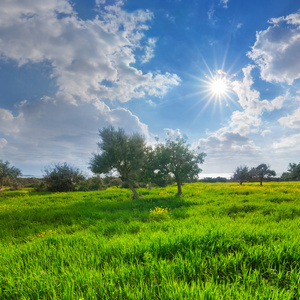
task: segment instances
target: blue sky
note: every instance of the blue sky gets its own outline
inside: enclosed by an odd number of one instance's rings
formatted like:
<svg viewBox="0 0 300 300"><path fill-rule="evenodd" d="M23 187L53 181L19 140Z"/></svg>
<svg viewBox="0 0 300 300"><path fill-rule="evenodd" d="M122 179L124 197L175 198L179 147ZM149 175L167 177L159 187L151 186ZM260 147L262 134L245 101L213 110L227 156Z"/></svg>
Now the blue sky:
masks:
<svg viewBox="0 0 300 300"><path fill-rule="evenodd" d="M23 174L41 175L43 168L57 162L67 162L82 169L86 173L91 154L97 152L98 129L110 125L124 128L128 133L137 132L143 133L149 144L154 143L156 137L164 141L166 134L187 136L192 148L198 146L207 154L203 167L203 174L221 174L231 173L240 165L256 166L261 163L267 163L279 174L285 171L290 162L300 163L300 2L295 0L252 1L224 0L213 1L179 0L150 1L136 0L119 1L107 0L85 1L53 0L49 1L19 0L0 0L0 159L9 161L22 170Z"/></svg>

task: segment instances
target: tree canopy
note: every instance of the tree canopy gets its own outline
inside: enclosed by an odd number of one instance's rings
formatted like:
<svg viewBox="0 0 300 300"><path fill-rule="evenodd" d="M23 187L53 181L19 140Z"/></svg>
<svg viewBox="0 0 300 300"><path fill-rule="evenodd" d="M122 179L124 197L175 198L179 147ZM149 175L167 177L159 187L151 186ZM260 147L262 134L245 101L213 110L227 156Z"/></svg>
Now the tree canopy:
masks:
<svg viewBox="0 0 300 300"><path fill-rule="evenodd" d="M22 174L20 170L17 168L13 166L10 167L10 163L8 161L2 162L4 161L0 160L0 189L2 188L4 184L7 184L14 180Z"/></svg>
<svg viewBox="0 0 300 300"><path fill-rule="evenodd" d="M156 148L156 156L158 168L158 175L163 174L164 176L173 175L177 184L178 190L178 195L182 195L182 183L187 182L191 182L196 180L198 175L202 170L198 165L204 162L205 153L200 153L198 148L198 151L194 151L190 149L186 142L183 138L178 138L175 140L168 138L164 144L159 144Z"/></svg>
<svg viewBox="0 0 300 300"><path fill-rule="evenodd" d="M270 178L268 177L276 176L276 172L275 171L270 169L270 168L266 163L265 165L264 163L259 165L255 168L252 168L250 171L250 175L252 178L256 178L259 180L260 184L261 185L262 185L263 179L266 177Z"/></svg>
<svg viewBox="0 0 300 300"><path fill-rule="evenodd" d="M238 180L241 186L243 182L249 179L249 170L248 166L241 166L237 167L233 175L233 180Z"/></svg>
<svg viewBox="0 0 300 300"><path fill-rule="evenodd" d="M144 165L145 157L145 140L143 136L139 134L127 135L122 128L118 128L118 130L111 126L99 130L99 136L102 140L97 144L101 154L94 154L90 162L90 168L93 173L98 174L107 174L112 171L118 171L122 180L127 184L134 194L133 198L138 198L138 195L133 185L134 181L141 172Z"/></svg>
<svg viewBox="0 0 300 300"><path fill-rule="evenodd" d="M300 180L300 163L298 164L294 163L290 163L288 167L288 172L282 174L282 179L285 180L292 180L296 181Z"/></svg>

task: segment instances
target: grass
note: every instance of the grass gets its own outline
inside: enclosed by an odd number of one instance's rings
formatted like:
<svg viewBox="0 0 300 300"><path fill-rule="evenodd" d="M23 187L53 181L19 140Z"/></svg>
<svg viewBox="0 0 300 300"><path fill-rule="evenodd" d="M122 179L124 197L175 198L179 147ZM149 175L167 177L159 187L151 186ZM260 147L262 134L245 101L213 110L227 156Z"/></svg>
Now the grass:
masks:
<svg viewBox="0 0 300 300"><path fill-rule="evenodd" d="M300 299L300 182L279 183L266 183L262 186L252 182L241 186L235 183L203 183L187 184L183 186L184 197L176 197L176 186L153 190L139 189L140 199L132 201L130 190L111 188L105 191L65 193L38 193L30 191L0 192L0 299L208 299Z"/></svg>

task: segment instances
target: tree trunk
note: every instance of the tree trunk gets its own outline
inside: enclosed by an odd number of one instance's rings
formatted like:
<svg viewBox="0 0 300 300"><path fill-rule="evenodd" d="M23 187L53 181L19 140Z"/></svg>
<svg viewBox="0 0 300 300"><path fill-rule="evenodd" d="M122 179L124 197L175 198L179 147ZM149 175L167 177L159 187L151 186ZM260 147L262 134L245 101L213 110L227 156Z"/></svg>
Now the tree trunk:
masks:
<svg viewBox="0 0 300 300"><path fill-rule="evenodd" d="M242 185L242 181L240 181L240 185Z"/></svg>
<svg viewBox="0 0 300 300"><path fill-rule="evenodd" d="M152 190L152 183L150 181L148 184L148 190Z"/></svg>
<svg viewBox="0 0 300 300"><path fill-rule="evenodd" d="M182 195L181 182L179 181L177 181L178 193L177 194L181 196Z"/></svg>
<svg viewBox="0 0 300 300"><path fill-rule="evenodd" d="M139 198L138 194L133 186L130 181L128 181L126 182L133 193L134 195L133 194L133 199L138 199Z"/></svg>
<svg viewBox="0 0 300 300"><path fill-rule="evenodd" d="M260 186L262 186L262 182L263 180L261 178L260 182Z"/></svg>

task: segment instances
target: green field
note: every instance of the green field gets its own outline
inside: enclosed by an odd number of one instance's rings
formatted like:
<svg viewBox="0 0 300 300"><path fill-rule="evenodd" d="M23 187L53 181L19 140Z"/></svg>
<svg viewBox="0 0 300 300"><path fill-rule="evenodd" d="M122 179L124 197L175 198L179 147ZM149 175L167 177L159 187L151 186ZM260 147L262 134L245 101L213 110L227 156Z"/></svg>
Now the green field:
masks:
<svg viewBox="0 0 300 300"><path fill-rule="evenodd" d="M300 299L300 182L272 183L257 184L251 182L242 186L235 183L202 183L184 184L183 189L184 197L175 196L178 187L156 188L152 190L138 189L140 199L132 200L130 190L113 188L96 192L52 193L39 193L27 191L0 192L0 299L228 299Z"/></svg>

